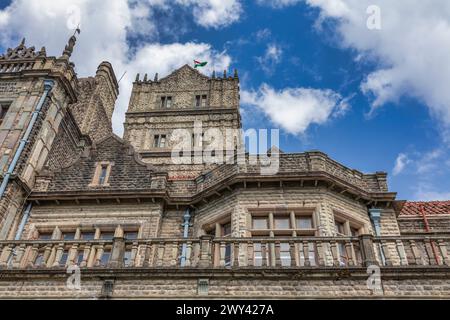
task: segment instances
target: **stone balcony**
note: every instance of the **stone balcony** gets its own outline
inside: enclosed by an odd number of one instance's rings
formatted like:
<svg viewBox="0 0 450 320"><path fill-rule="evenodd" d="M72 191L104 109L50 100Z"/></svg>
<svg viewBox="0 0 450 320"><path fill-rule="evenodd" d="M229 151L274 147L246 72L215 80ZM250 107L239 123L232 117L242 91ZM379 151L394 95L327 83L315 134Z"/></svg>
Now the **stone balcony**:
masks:
<svg viewBox="0 0 450 320"><path fill-rule="evenodd" d="M450 246L450 237L440 236L375 237L365 235L358 237L342 237L238 238L224 238L220 239L209 236L193 239L147 239L127 240L117 237L112 240L70 241L57 240L35 241L0 241L0 270L29 270L44 270L49 269L60 270L75 265L87 270L162 269L181 269L243 270L268 269L281 271L292 269L318 270L335 269L349 270L365 268L374 265L398 269L442 268L447 269L450 264L448 253Z"/></svg>

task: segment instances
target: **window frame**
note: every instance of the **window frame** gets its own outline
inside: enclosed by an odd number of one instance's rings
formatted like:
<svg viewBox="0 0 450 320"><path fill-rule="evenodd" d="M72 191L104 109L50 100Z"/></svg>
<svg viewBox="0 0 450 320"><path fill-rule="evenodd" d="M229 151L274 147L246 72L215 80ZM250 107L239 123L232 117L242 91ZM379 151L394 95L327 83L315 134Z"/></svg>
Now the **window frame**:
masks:
<svg viewBox="0 0 450 320"><path fill-rule="evenodd" d="M155 134L153 137L153 148L156 149L163 149L167 148L167 134Z"/></svg>
<svg viewBox="0 0 450 320"><path fill-rule="evenodd" d="M8 102L5 101L1 102L0 103L0 126L1 126L7 115L12 104L12 102Z"/></svg>
<svg viewBox="0 0 450 320"><path fill-rule="evenodd" d="M114 166L114 162L104 161L100 162L97 162L93 178L91 183L88 187L109 187L110 185L109 181L110 182L112 167ZM106 175L103 181L103 183L101 183L101 176L103 168L104 167L106 167Z"/></svg>
<svg viewBox="0 0 450 320"><path fill-rule="evenodd" d="M173 96L166 95L164 96L160 96L159 103L160 110L161 109L171 109L173 106L174 105L173 100ZM167 102L171 101L170 102L170 103Z"/></svg>

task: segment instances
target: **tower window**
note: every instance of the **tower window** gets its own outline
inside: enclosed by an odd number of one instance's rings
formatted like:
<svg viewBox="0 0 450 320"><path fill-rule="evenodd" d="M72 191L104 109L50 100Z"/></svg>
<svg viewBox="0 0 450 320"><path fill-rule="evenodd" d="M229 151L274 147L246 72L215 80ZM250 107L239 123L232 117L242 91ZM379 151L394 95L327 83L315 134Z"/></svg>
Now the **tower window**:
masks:
<svg viewBox="0 0 450 320"><path fill-rule="evenodd" d="M109 180L113 163L105 162L100 162L102 163L98 163L94 174L93 180L90 186L92 187L105 186L109 186Z"/></svg>
<svg viewBox="0 0 450 320"><path fill-rule="evenodd" d="M0 125L1 125L7 113L9 108L9 104L1 104L0 107Z"/></svg>
<svg viewBox="0 0 450 320"><path fill-rule="evenodd" d="M198 107L206 107L207 103L207 95L197 95L196 98L195 106Z"/></svg>
<svg viewBox="0 0 450 320"><path fill-rule="evenodd" d="M166 139L167 141L166 135L155 135L154 138L154 148L165 148L166 146Z"/></svg>
<svg viewBox="0 0 450 320"><path fill-rule="evenodd" d="M99 180L99 184L101 185L105 184L105 182L107 174L108 166L106 165L101 165L101 170Z"/></svg>
<svg viewBox="0 0 450 320"><path fill-rule="evenodd" d="M172 106L172 97L168 96L164 96L162 97L161 98L161 107L162 109L167 108L171 108Z"/></svg>

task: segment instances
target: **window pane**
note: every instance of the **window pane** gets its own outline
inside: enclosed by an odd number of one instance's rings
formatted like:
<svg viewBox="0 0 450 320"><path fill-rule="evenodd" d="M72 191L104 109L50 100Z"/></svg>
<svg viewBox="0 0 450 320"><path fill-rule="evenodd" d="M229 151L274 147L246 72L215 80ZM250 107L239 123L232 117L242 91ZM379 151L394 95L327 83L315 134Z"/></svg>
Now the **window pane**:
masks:
<svg viewBox="0 0 450 320"><path fill-rule="evenodd" d="M81 235L81 239L84 240L91 241L89 240L94 240L95 238L95 232L83 232Z"/></svg>
<svg viewBox="0 0 450 320"><path fill-rule="evenodd" d="M351 236L354 236L355 237L359 235L359 230L355 228L351 228Z"/></svg>
<svg viewBox="0 0 450 320"><path fill-rule="evenodd" d="M290 229L290 222L289 218L276 218L275 221L275 229L283 230L284 229Z"/></svg>
<svg viewBox="0 0 450 320"><path fill-rule="evenodd" d="M164 108L165 107L165 103L166 99L165 97L161 97L161 108Z"/></svg>
<svg viewBox="0 0 450 320"><path fill-rule="evenodd" d="M296 221L297 225L297 229L312 229L313 227L312 222L312 218L310 217L297 217Z"/></svg>
<svg viewBox="0 0 450 320"><path fill-rule="evenodd" d="M102 231L100 239L101 238L103 240L113 240L114 236L114 232L103 232Z"/></svg>
<svg viewBox="0 0 450 320"><path fill-rule="evenodd" d="M231 235L231 223L229 223L222 226L222 235L223 237Z"/></svg>
<svg viewBox="0 0 450 320"><path fill-rule="evenodd" d="M8 106L6 105L1 105L0 108L0 123L1 125L2 121L4 118L8 110Z"/></svg>
<svg viewBox="0 0 450 320"><path fill-rule="evenodd" d="M70 241L75 239L75 233L63 233L63 240L65 240Z"/></svg>
<svg viewBox="0 0 450 320"><path fill-rule="evenodd" d="M110 259L111 253L110 251L105 250L103 253L102 257L101 258L100 265L103 266L107 266L108 263Z"/></svg>
<svg viewBox="0 0 450 320"><path fill-rule="evenodd" d="M102 165L101 167L101 171L99 179L99 184L102 185L105 183L107 172L107 165Z"/></svg>
<svg viewBox="0 0 450 320"><path fill-rule="evenodd" d="M207 96L205 95L203 96L202 97L202 107L206 107L207 101Z"/></svg>
<svg viewBox="0 0 450 320"><path fill-rule="evenodd" d="M345 234L345 227L344 223L339 222L335 222L335 226L336 230L337 233L343 235Z"/></svg>
<svg viewBox="0 0 450 320"><path fill-rule="evenodd" d="M200 107L201 99L201 97L200 96L196 96L196 102L195 106L198 107Z"/></svg>
<svg viewBox="0 0 450 320"><path fill-rule="evenodd" d="M268 219L266 218L254 218L253 221L253 229L258 230L267 230L268 228Z"/></svg>
<svg viewBox="0 0 450 320"><path fill-rule="evenodd" d="M40 232L39 237L38 239L41 240L51 240L52 238L52 234L50 233L41 233Z"/></svg>
<svg viewBox="0 0 450 320"><path fill-rule="evenodd" d="M154 138L154 147L157 148L159 147L160 141L160 137L159 135L155 135Z"/></svg>
<svg viewBox="0 0 450 320"><path fill-rule="evenodd" d="M80 266L80 265L83 261L84 252L83 251L79 251L77 255L76 261L75 261L78 266Z"/></svg>
<svg viewBox="0 0 450 320"><path fill-rule="evenodd" d="M225 250L225 266L231 266L231 244L227 244Z"/></svg>
<svg viewBox="0 0 450 320"><path fill-rule="evenodd" d="M285 267L291 266L290 247L291 246L287 243L281 243L280 246L280 257L282 266Z"/></svg>
<svg viewBox="0 0 450 320"><path fill-rule="evenodd" d="M166 108L171 108L172 104L172 99L171 97L167 97L166 104Z"/></svg>
<svg viewBox="0 0 450 320"><path fill-rule="evenodd" d="M138 233L136 232L125 232L124 234L124 238L127 240L136 240L138 237Z"/></svg>
<svg viewBox="0 0 450 320"><path fill-rule="evenodd" d="M165 148L166 144L166 135L162 135L160 139L160 143L159 147L161 148Z"/></svg>
<svg viewBox="0 0 450 320"><path fill-rule="evenodd" d="M124 254L124 265L126 266L130 266L131 264L131 253L132 255L131 251L126 251Z"/></svg>
<svg viewBox="0 0 450 320"><path fill-rule="evenodd" d="M68 251L66 251L68 250L64 251L61 257L61 259L59 263L60 266L65 266L67 262L68 256Z"/></svg>

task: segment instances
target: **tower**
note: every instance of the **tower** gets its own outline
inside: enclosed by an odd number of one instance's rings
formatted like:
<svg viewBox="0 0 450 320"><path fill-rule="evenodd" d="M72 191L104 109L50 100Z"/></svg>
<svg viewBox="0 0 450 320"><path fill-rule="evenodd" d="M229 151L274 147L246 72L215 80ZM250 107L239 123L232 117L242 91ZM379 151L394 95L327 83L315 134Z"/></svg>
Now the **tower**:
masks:
<svg viewBox="0 0 450 320"><path fill-rule="evenodd" d="M171 157L171 150L175 143L172 139L174 130L184 129L190 132L192 145L197 146L202 143L202 136L206 130L213 128L219 130L224 137L227 129L237 130L241 128L241 121L239 111L239 79L236 71L233 76L227 77L226 70L223 77L208 77L188 65L185 65L161 80L157 74L153 81L148 79L147 74L142 81L138 75L134 83L128 111L126 117L124 139L129 141L141 155L144 161L169 172L169 177L173 179L194 178L209 166L202 163L194 163L186 165L173 164ZM200 124L202 129L195 129Z"/></svg>

